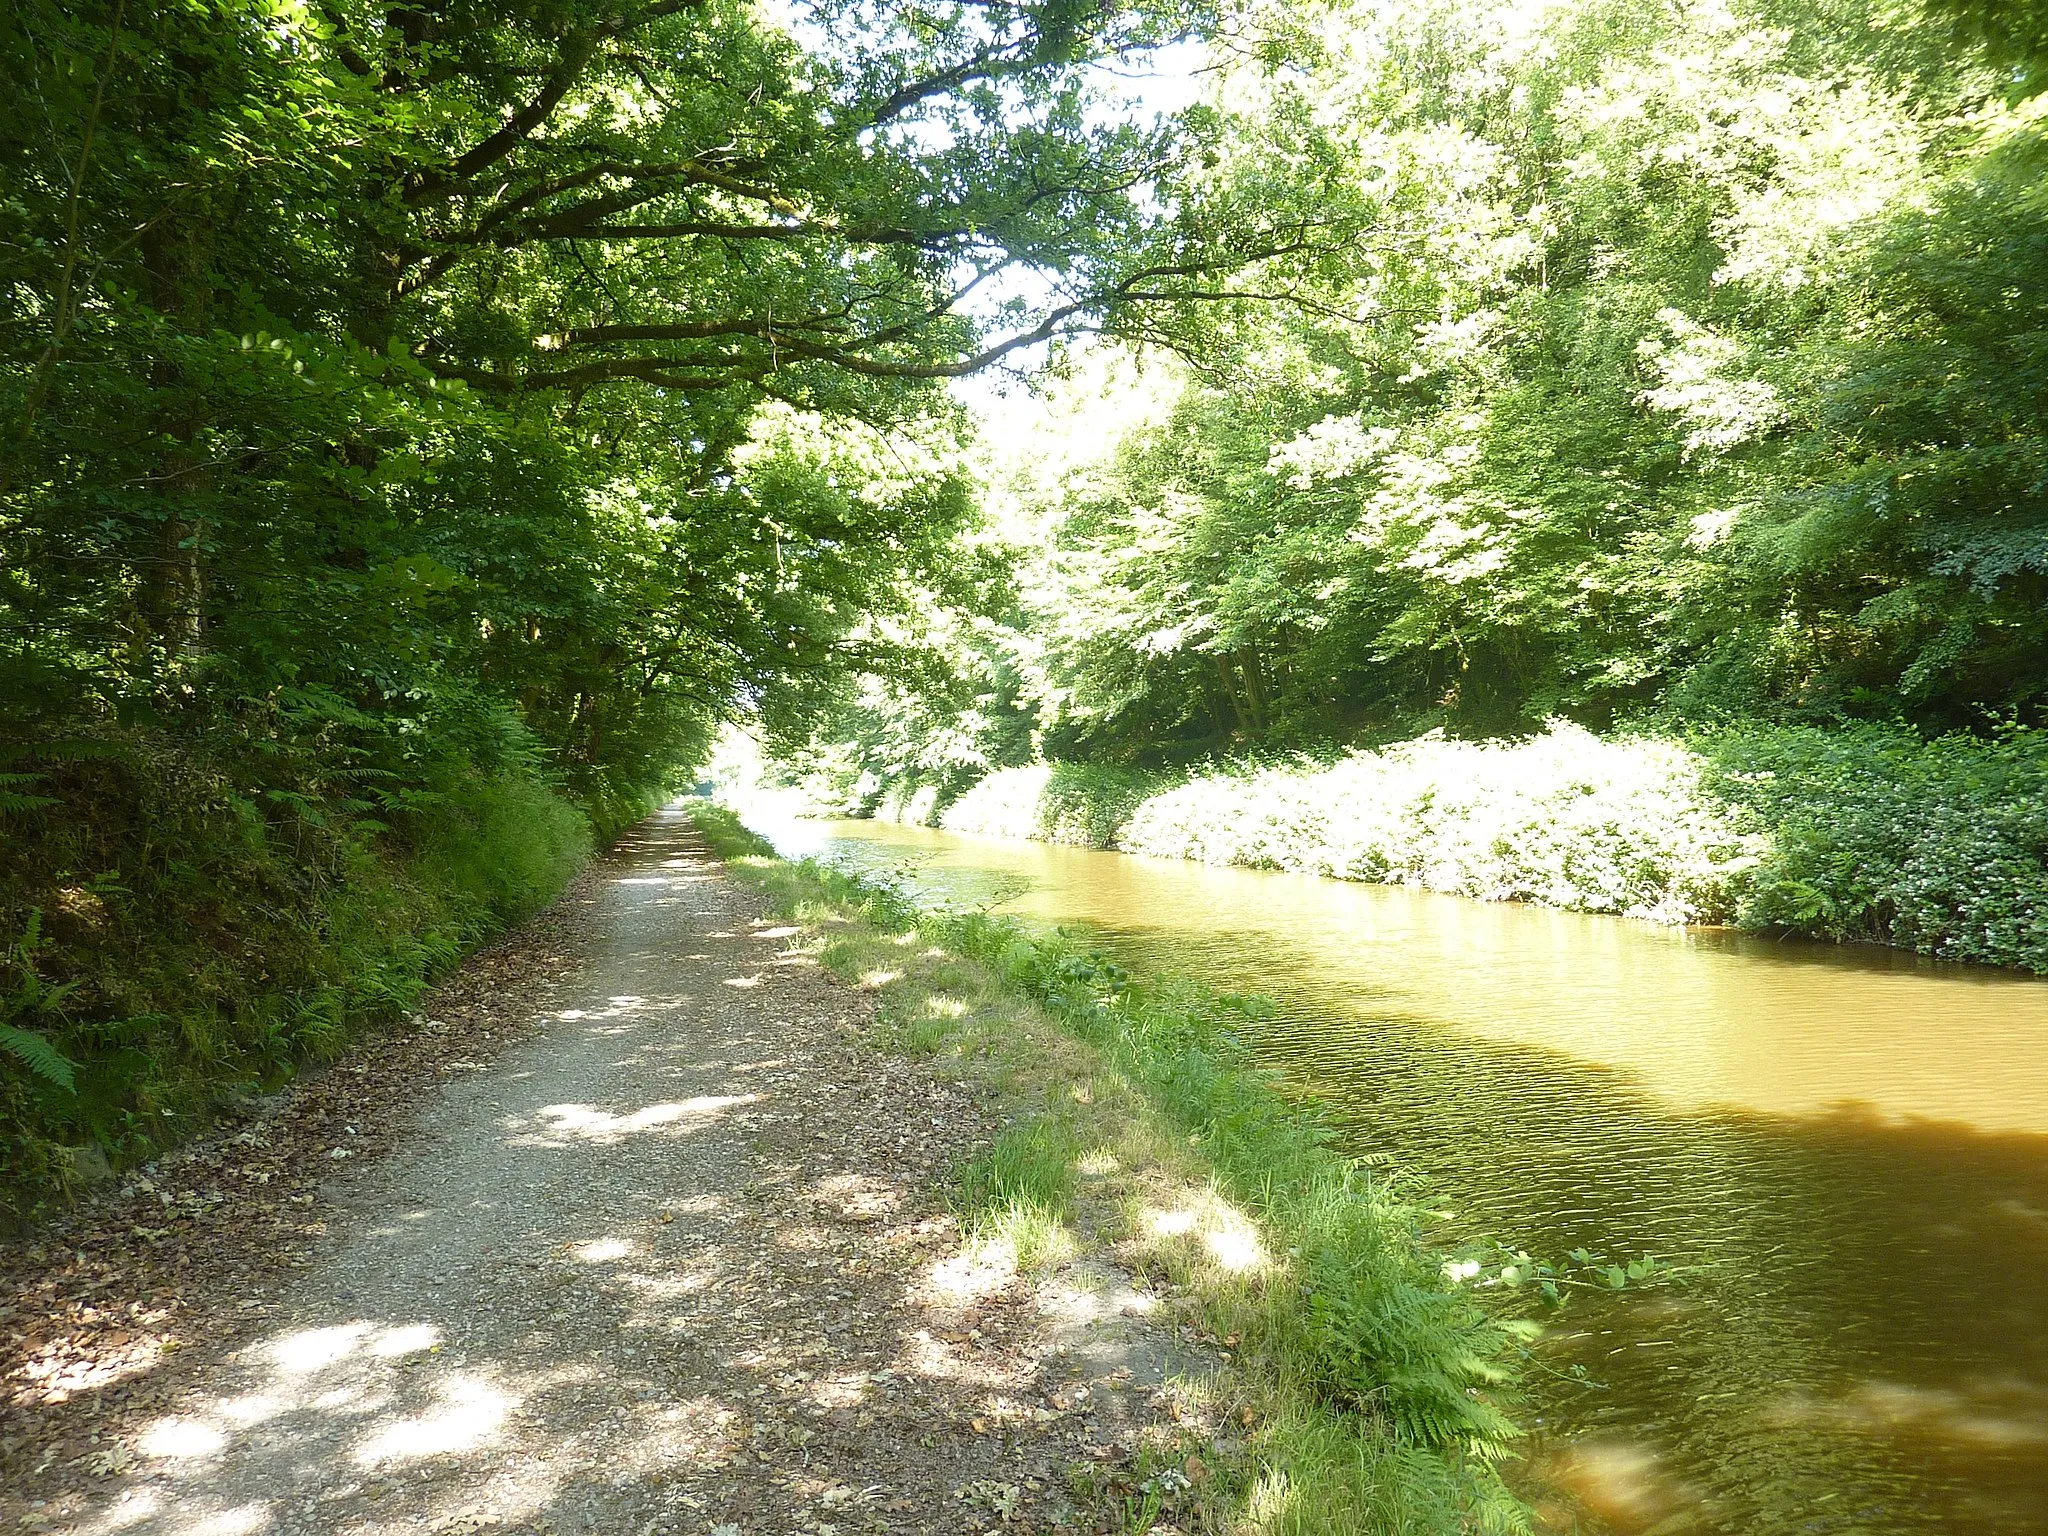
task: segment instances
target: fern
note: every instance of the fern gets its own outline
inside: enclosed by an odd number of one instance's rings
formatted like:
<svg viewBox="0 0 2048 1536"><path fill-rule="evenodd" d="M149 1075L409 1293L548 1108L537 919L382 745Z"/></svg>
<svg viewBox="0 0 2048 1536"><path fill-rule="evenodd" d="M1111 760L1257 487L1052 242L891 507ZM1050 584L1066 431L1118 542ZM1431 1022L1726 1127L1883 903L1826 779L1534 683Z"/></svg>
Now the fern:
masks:
<svg viewBox="0 0 2048 1536"><path fill-rule="evenodd" d="M0 953L0 964L17 973L8 988L0 993L0 1052L22 1061L32 1073L68 1091L75 1091L75 1065L44 1034L15 1025L7 1020L52 1012L77 985L73 982L51 987L36 970L35 955L43 946L41 910L31 909L21 937Z"/></svg>
<svg viewBox="0 0 2048 1536"><path fill-rule="evenodd" d="M0 815L16 815L38 810L58 803L54 797L27 792L30 786L40 782L41 775L21 772L0 772Z"/></svg>
<svg viewBox="0 0 2048 1536"><path fill-rule="evenodd" d="M14 1057L23 1062L33 1074L68 1092L75 1092L75 1064L42 1034L0 1022L0 1052Z"/></svg>

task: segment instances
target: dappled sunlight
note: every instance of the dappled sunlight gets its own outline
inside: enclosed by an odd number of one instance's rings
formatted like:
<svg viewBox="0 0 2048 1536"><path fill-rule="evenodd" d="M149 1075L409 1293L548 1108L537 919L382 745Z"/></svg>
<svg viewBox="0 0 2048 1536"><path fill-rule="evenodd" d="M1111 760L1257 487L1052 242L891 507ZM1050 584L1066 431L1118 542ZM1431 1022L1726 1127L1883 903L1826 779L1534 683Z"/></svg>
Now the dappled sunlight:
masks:
<svg viewBox="0 0 2048 1536"><path fill-rule="evenodd" d="M817 1181L811 1188L812 1198L840 1220L858 1223L880 1221L901 1208L903 1196L898 1188L883 1181L851 1174L834 1174Z"/></svg>
<svg viewBox="0 0 2048 1536"><path fill-rule="evenodd" d="M590 1036L599 1038L622 1039L641 1031L658 1016L678 1013L691 1005L693 998L688 994L671 993L659 996L626 995L611 998L603 1009L573 1008L556 1011L550 1016L558 1022L581 1024Z"/></svg>
<svg viewBox="0 0 2048 1536"><path fill-rule="evenodd" d="M1255 1221L1212 1188L1188 1193L1182 1203L1171 1207L1153 1206L1139 1211L1138 1227L1153 1239L1176 1242L1191 1257L1203 1260L1232 1275L1266 1270L1272 1262Z"/></svg>
<svg viewBox="0 0 2048 1536"><path fill-rule="evenodd" d="M272 1505L266 1502L247 1504L181 1524L177 1529L177 1536L255 1536L271 1527L275 1518Z"/></svg>
<svg viewBox="0 0 2048 1536"><path fill-rule="evenodd" d="M367 1347L369 1353L379 1358L392 1359L440 1347L443 1337L439 1325L422 1323L414 1325L387 1328L374 1335Z"/></svg>
<svg viewBox="0 0 2048 1536"><path fill-rule="evenodd" d="M23 1378L34 1383L39 1401L53 1406L80 1394L101 1391L129 1379L146 1375L164 1362L164 1342L152 1331L139 1334L121 1348L109 1348L89 1357L72 1357L58 1362L29 1361L22 1369Z"/></svg>
<svg viewBox="0 0 2048 1536"><path fill-rule="evenodd" d="M384 1426L361 1443L355 1453L357 1463L370 1468L388 1462L407 1462L470 1451L496 1436L515 1401L493 1385L470 1374L453 1374L434 1387L435 1405L426 1412Z"/></svg>
<svg viewBox="0 0 2048 1536"><path fill-rule="evenodd" d="M261 1423L278 1415L283 1409L283 1400L271 1394L253 1393L243 1396L227 1399L217 1405L216 1412L220 1417L242 1426Z"/></svg>
<svg viewBox="0 0 2048 1536"><path fill-rule="evenodd" d="M859 975L858 984L863 990L878 990L902 979L904 973L900 970L875 968L864 971Z"/></svg>
<svg viewBox="0 0 2048 1536"><path fill-rule="evenodd" d="M154 1489L130 1489L104 1518L86 1527L93 1536L113 1536L117 1533L130 1530L152 1520L161 1512L162 1500Z"/></svg>
<svg viewBox="0 0 2048 1536"><path fill-rule="evenodd" d="M932 1265L922 1285L933 1301L942 1306L957 1306L1000 1293L1016 1280L1019 1270L1015 1248L1007 1239L996 1238L974 1244Z"/></svg>
<svg viewBox="0 0 2048 1536"><path fill-rule="evenodd" d="M760 986L763 978L757 974L747 976L726 978L722 984L730 988L739 989L751 989Z"/></svg>
<svg viewBox="0 0 2048 1536"><path fill-rule="evenodd" d="M518 1135L518 1122L514 1121L514 1145L566 1145L577 1141L609 1146L629 1137L655 1131L688 1134L733 1108L762 1101L760 1094L706 1095L682 1101L658 1103L623 1115L585 1103L542 1106L536 1113L545 1123L544 1127Z"/></svg>
<svg viewBox="0 0 2048 1536"><path fill-rule="evenodd" d="M221 1429L192 1419L168 1418L153 1424L139 1436L135 1446L143 1455L162 1459L179 1460L215 1455L226 1446L228 1437Z"/></svg>
<svg viewBox="0 0 2048 1536"><path fill-rule="evenodd" d="M1580 1508L1615 1529L1630 1532L1647 1531L1700 1506L1704 1495L1669 1473L1658 1453L1640 1442L1588 1437L1560 1448L1541 1463L1546 1479L1570 1495Z"/></svg>
<svg viewBox="0 0 2048 1536"><path fill-rule="evenodd" d="M500 1383L509 1372L488 1364L436 1371L443 1325L416 1321L385 1323L360 1319L278 1333L230 1357L232 1389L214 1398L197 1392L135 1432L125 1446L153 1481L130 1489L103 1520L84 1528L94 1533L143 1530L177 1536L204 1531L267 1531L282 1507L261 1501L228 1502L219 1496L253 1468L279 1490L319 1487L322 1503L356 1496L384 1470L436 1463L460 1463L501 1443L520 1397Z"/></svg>
<svg viewBox="0 0 2048 1536"><path fill-rule="evenodd" d="M808 1399L815 1406L826 1410L858 1407L871 1396L875 1378L871 1372L841 1372L814 1380L809 1384Z"/></svg>
<svg viewBox="0 0 2048 1536"><path fill-rule="evenodd" d="M988 1474L1022 1484L1020 1439L1069 1412L1046 1405L1071 1368L1048 1366L1035 1260L1067 1253L1073 1234L1038 1207L996 1213L973 1242L931 1190L980 1126L971 1094L893 1076L819 1082L820 1062L872 1058L839 1035L859 1006L843 991L783 1008L712 985L733 969L731 947L694 977L711 1028L667 1046L622 1046L606 1037L667 1023L667 985L622 966L551 1013L554 1062L466 1087L468 1149L433 1143L371 1171L337 1257L265 1301L276 1320L124 1442L137 1488L91 1535L178 1536L208 1528L266 1536L576 1530L694 1536L730 1525L749 1533L899 1528L946 1507L952 1489ZM1103 1460L1116 1433L1093 1421L1118 1391L1068 1397L1077 1420L1040 1450L1091 1434ZM808 954L751 950L768 987L783 985L768 965L813 965ZM1095 1310L1106 1323L1134 1316L1146 1302L1113 1296ZM1058 1462L1032 1463L1055 1499ZM765 926L745 936L776 944L794 936Z"/></svg>
<svg viewBox="0 0 2048 1536"><path fill-rule="evenodd" d="M637 1245L622 1239L610 1238L584 1241L569 1245L568 1251L571 1257L584 1264L607 1264L638 1256Z"/></svg>
<svg viewBox="0 0 2048 1536"><path fill-rule="evenodd" d="M318 1370L342 1360L360 1348L372 1331L372 1326L364 1321L349 1324L298 1331L283 1338L270 1347L269 1355L279 1371L294 1375Z"/></svg>
<svg viewBox="0 0 2048 1536"><path fill-rule="evenodd" d="M1158 1308L1157 1298L1132 1287L1119 1277L1109 1281L1098 1275L1060 1275L1039 1289L1039 1307L1050 1318L1071 1328L1091 1326L1118 1316L1147 1316Z"/></svg>

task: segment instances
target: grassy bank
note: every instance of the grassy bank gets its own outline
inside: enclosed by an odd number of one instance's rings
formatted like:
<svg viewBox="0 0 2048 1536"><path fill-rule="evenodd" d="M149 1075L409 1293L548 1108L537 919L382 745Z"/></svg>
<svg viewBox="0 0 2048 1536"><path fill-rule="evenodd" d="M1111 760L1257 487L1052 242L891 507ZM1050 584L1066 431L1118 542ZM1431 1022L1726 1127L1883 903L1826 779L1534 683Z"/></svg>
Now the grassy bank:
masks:
<svg viewBox="0 0 2048 1536"><path fill-rule="evenodd" d="M1315 1118L1251 1064L1237 1034L1258 1005L1171 982L1140 982L1059 936L1036 936L987 915L939 916L911 908L897 893L809 863L783 863L727 811L697 806L699 824L737 876L763 887L829 968L875 994L881 1012L876 1042L988 1083L1004 1096L1011 1126L987 1155L961 1174L957 1198L971 1230L1025 1264L1052 1262L1081 1245L1108 1242L1125 1263L1169 1283L1195 1322L1235 1348L1205 1445L1177 1448L1174 1460L1144 1472L1132 1513L1191 1527L1311 1535L1519 1529L1523 1512L1505 1491L1495 1468L1515 1434L1500 1401L1513 1327L1492 1317L1444 1276L1444 1256L1424 1242L1417 1213L1381 1179L1331 1147ZM1186 1477L1179 1456L1192 1448L1205 1475Z"/></svg>
<svg viewBox="0 0 2048 1536"><path fill-rule="evenodd" d="M9 852L0 876L0 1224L17 1223L110 1170L145 1159L204 1126L222 1100L277 1087L305 1063L335 1056L359 1028L399 1017L468 947L547 903L586 857L593 839L585 815L532 776L451 772L371 812L361 802L263 794L238 784L216 759L165 743L123 738L52 761L0 802Z"/></svg>
<svg viewBox="0 0 2048 1536"><path fill-rule="evenodd" d="M1930 955L2048 972L2048 732L1925 740L1903 730L1869 726L1840 729L1756 727L1677 737L1600 737L1566 726L1525 741L1476 743L1430 737L1335 760L1221 765L1172 779L1080 764L998 770L945 806L926 796L921 819L961 832L1077 843L1138 853L1398 884L1488 900L1518 900L1668 923L1704 922L1905 947Z"/></svg>

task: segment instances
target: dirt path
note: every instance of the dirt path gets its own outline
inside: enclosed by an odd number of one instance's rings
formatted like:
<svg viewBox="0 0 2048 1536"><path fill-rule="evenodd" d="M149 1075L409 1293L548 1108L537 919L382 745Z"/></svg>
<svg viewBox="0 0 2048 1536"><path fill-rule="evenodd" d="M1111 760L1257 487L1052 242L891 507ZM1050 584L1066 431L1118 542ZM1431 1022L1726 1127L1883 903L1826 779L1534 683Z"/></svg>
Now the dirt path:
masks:
<svg viewBox="0 0 2048 1536"><path fill-rule="evenodd" d="M1172 1439L1174 1351L1149 1298L1100 1263L1032 1283L965 1253L937 1191L992 1126L968 1089L863 1044L868 1001L787 948L748 893L722 878L678 814L648 822L587 879L549 965L493 988L458 975L449 995L469 1000L458 1038L410 1090L418 1111L380 1154L376 1127L322 1112L300 1157L328 1158L325 1184L259 1208L325 1214L203 1296L182 1298L177 1353L100 1373L16 1378L6 1443L10 1512L22 1529L174 1536L395 1532L714 1533L1093 1529L1116 1522L1143 1441ZM144 1318L155 1275L117 1257L88 1265L90 1238L44 1259L93 1273L89 1301L44 1294L80 1315ZM270 1146L261 1133L193 1154L216 1186ZM514 1041L488 1061L465 1060L461 1039ZM231 1211L210 1229L227 1253L241 1240ZM125 1193L152 1213L161 1192L146 1178Z"/></svg>

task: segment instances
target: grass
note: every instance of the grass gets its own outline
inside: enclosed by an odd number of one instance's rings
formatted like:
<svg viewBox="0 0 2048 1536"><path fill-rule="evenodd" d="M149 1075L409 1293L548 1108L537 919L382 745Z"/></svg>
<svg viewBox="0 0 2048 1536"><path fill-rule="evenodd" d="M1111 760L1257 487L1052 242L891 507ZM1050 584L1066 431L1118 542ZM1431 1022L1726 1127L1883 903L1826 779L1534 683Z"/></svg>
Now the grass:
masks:
<svg viewBox="0 0 2048 1536"><path fill-rule="evenodd" d="M1500 1321L1445 1278L1443 1256L1424 1240L1416 1210L1383 1178L1337 1151L1316 1117L1251 1062L1241 1036L1261 1005L1173 981L1141 981L1061 935L1034 935L1005 920L921 912L896 892L812 863L785 863L723 808L696 806L697 824L735 876L761 887L826 967L877 999L876 1046L920 1057L995 1094L1009 1126L957 1179L953 1196L972 1240L1007 1245L1021 1269L1051 1264L1096 1243L1111 1246L1122 1263L1171 1286L1190 1321L1232 1350L1232 1365L1213 1389L1216 1414L1233 1432L1197 1451L1208 1474L1196 1485L1164 1460L1128 1510L1134 1528L1168 1515L1181 1528L1296 1536L1376 1536L1527 1528L1498 1471L1517 1435L1505 1404L1518 1326Z"/></svg>

